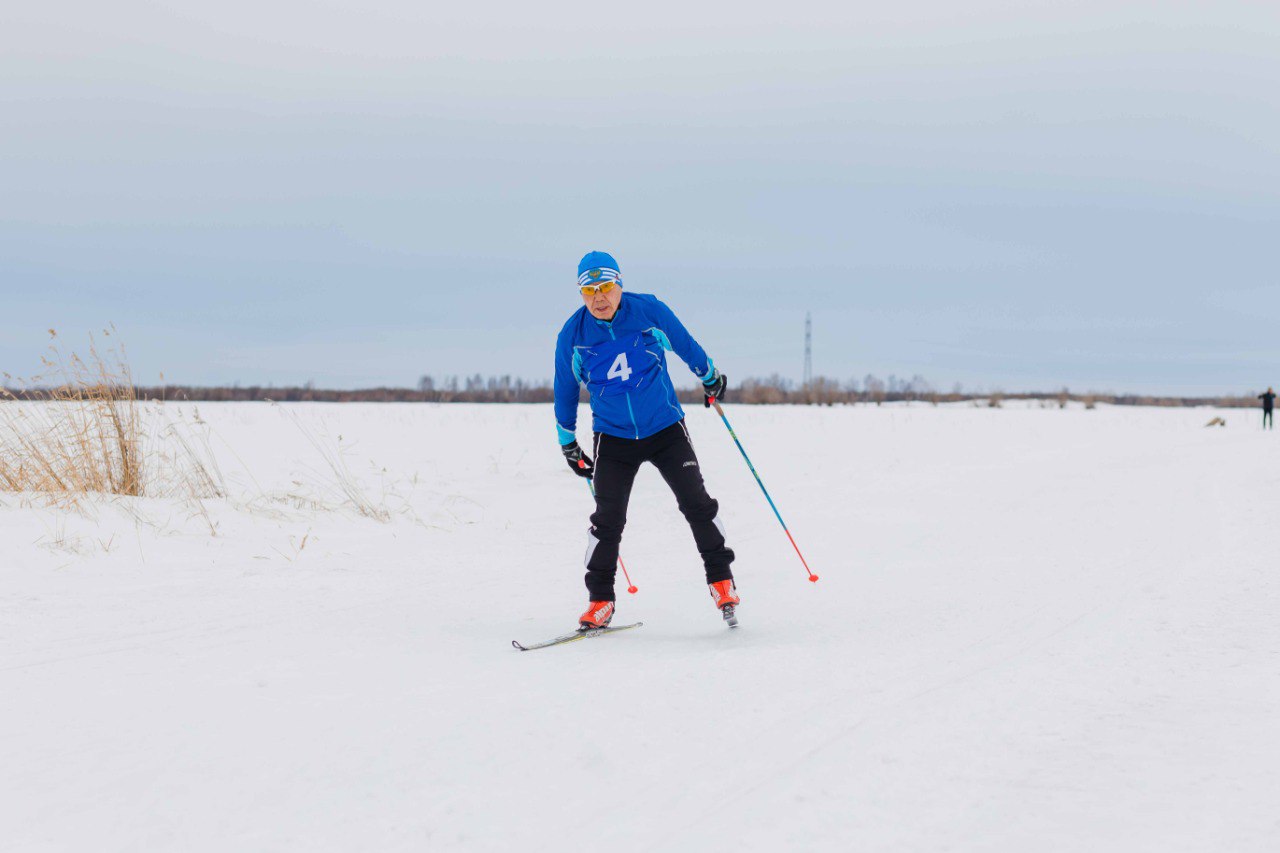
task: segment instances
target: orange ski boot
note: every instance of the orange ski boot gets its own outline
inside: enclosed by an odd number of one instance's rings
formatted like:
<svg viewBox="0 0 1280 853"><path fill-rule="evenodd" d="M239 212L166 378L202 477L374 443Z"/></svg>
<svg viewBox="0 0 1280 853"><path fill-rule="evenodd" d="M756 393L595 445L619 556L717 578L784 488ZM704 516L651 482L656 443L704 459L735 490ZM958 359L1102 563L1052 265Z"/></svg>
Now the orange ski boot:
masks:
<svg viewBox="0 0 1280 853"><path fill-rule="evenodd" d="M736 607L741 601L736 594L733 580L729 579L709 584L708 588L717 608L722 612L725 621L730 628L738 627L738 621L736 615Z"/></svg>
<svg viewBox="0 0 1280 853"><path fill-rule="evenodd" d="M608 626L614 613L615 605L614 601L591 601L587 610L579 618L579 630L583 631L599 629Z"/></svg>

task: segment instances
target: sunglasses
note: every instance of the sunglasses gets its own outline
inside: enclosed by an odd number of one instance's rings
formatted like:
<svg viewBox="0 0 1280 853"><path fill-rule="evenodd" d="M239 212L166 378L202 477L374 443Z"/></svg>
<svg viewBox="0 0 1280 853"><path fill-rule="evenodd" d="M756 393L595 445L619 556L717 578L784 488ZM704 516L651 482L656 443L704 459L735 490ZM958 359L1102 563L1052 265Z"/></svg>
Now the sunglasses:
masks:
<svg viewBox="0 0 1280 853"><path fill-rule="evenodd" d="M579 288L582 295L605 294L609 293L617 287L620 286L618 282L612 281L606 281L596 285L584 285Z"/></svg>

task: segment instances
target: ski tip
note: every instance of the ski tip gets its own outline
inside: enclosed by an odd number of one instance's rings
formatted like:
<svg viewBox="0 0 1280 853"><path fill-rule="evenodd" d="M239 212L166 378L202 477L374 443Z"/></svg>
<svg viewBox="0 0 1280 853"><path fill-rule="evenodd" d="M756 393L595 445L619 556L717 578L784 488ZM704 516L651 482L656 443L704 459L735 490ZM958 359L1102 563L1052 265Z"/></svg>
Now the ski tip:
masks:
<svg viewBox="0 0 1280 853"><path fill-rule="evenodd" d="M518 641L513 640L512 643L513 648L522 651L527 651L528 649L520 644Z"/></svg>

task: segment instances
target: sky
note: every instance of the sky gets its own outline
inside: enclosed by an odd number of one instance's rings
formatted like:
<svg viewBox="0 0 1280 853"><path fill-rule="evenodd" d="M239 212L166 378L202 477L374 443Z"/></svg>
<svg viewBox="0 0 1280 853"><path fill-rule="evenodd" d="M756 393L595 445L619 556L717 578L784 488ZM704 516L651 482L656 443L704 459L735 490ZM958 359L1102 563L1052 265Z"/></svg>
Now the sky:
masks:
<svg viewBox="0 0 1280 853"><path fill-rule="evenodd" d="M581 300L574 289L578 257L595 248L616 255L629 291L654 293L670 304L729 376L802 376L805 312L812 312L814 373L841 379L922 375L938 388L1210 394L1252 391L1280 382L1280 287L1273 257L1280 214L1280 4L1260 2L899 2L691 4L330 2L54 2L5 6L0 30L0 371L31 377L54 327L70 349L111 323L127 346L136 381L200 384L414 385L422 374L551 377L555 333Z"/></svg>

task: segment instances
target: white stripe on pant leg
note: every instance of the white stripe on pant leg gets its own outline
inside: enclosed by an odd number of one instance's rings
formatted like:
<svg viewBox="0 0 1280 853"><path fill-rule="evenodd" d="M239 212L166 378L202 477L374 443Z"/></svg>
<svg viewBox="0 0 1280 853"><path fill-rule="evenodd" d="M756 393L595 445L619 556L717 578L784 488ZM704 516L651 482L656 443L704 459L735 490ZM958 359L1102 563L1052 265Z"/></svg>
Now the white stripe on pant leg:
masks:
<svg viewBox="0 0 1280 853"><path fill-rule="evenodd" d="M594 552L600 543L589 528L588 533L588 544L583 566L589 567L589 565L594 553Z"/></svg>
<svg viewBox="0 0 1280 853"><path fill-rule="evenodd" d="M689 432L685 421L683 420L679 422L686 438L686 441L691 450L694 454L695 463L697 459L696 454L696 450L693 446L691 436Z"/></svg>
<svg viewBox="0 0 1280 853"><path fill-rule="evenodd" d="M713 519L713 523L719 531L724 539L727 541L727 536L726 529L718 514Z"/></svg>

